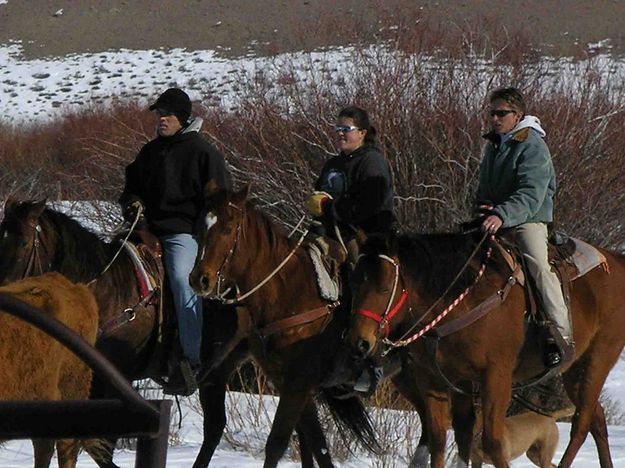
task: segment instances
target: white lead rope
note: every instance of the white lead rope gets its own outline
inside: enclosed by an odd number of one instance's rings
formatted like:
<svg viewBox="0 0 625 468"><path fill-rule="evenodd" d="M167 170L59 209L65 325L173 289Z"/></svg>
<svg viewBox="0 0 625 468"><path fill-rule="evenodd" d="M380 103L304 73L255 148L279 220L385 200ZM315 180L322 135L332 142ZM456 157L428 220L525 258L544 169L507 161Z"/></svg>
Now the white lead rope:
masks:
<svg viewBox="0 0 625 468"><path fill-rule="evenodd" d="M137 212L135 218L128 231L120 246L116 253L111 260L99 274L98 276L87 283L88 286L95 282L100 277L110 268L124 248L135 227L139 220L143 210L140 208Z"/></svg>
<svg viewBox="0 0 625 468"><path fill-rule="evenodd" d="M295 246L291 251L285 258L266 278L253 288L249 291L242 295L234 299L230 299L223 302L226 304L234 304L242 301L258 290L263 286L277 274L282 268L290 259L294 254L301 244L308 233L310 229L306 229L300 238Z"/></svg>

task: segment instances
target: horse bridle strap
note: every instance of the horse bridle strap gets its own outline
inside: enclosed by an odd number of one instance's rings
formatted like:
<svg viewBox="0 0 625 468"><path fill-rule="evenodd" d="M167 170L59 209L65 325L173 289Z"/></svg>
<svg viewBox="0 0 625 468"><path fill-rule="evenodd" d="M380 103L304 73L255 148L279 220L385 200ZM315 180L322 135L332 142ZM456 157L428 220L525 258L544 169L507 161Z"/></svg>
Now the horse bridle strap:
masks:
<svg viewBox="0 0 625 468"><path fill-rule="evenodd" d="M397 291L400 279L403 284L403 278L401 277L399 263L392 258L386 255L381 254L377 256L383 260L387 261L393 265L395 273L393 281L393 287L384 313L380 315L366 309L354 309L352 313L369 318L379 323L379 330L387 338L389 334L389 322L402 308L408 297L408 291L404 288L402 288L402 294L399 299L397 304L393 306L394 299Z"/></svg>
<svg viewBox="0 0 625 468"><path fill-rule="evenodd" d="M389 331L388 324L395 315L400 311L408 297L408 291L403 288L402 293L397 303L390 309L388 313L383 316L376 313L367 309L355 309L352 313L359 315L369 318L380 324L380 329L384 331L385 335L388 336Z"/></svg>
<svg viewBox="0 0 625 468"><path fill-rule="evenodd" d="M506 299L513 286L518 283L520 278L523 276L522 270L518 264L509 279L508 278L504 287L494 293L485 300L472 309L461 316L451 321L437 327L433 329L433 333L439 337L444 337L449 335L474 323L496 307L502 304Z"/></svg>
<svg viewBox="0 0 625 468"><path fill-rule="evenodd" d="M259 330L260 335L265 338L282 331L293 327L306 324L314 321L320 318L330 315L340 303L338 300L330 304L283 319L271 323Z"/></svg>
<svg viewBox="0 0 625 468"><path fill-rule="evenodd" d="M22 278L25 278L37 273L35 270L35 266L38 267L38 273L43 275L43 270L39 253L39 248L41 244L40 236L42 229L40 224L37 224L34 228L33 244L30 253L28 261L25 269Z"/></svg>

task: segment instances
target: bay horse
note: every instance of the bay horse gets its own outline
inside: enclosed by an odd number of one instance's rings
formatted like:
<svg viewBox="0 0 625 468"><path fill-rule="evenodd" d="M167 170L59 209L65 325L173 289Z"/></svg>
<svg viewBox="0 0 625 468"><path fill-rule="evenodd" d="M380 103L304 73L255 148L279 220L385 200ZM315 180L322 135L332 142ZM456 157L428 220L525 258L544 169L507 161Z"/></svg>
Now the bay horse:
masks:
<svg viewBox="0 0 625 468"><path fill-rule="evenodd" d="M46 207L45 200L19 202L10 198L5 204L4 217L0 225L0 284L49 271L60 272L74 282L95 282L92 286L99 309L100 324L114 324L113 328L101 329L95 346L131 381L146 378L158 379L163 375L162 362L164 351L159 340L159 315L156 304L142 300L132 260L124 249L106 271L101 273L119 251L119 243L107 242L67 215ZM226 425L225 395L228 378L237 367L250 356L244 338L230 355L199 385L199 396L204 415L203 426L203 441L193 468L207 467ZM211 360L213 344L230 340L237 329L241 313L230 306L224 306L214 301L206 301L202 351L202 360ZM299 439L308 438L302 449L303 466L312 466L311 449L315 456L324 460L329 459L323 434L314 408L307 408L307 417L298 428ZM114 468L112 443L108 453L91 454L99 467ZM106 383L94 378L93 398L104 398L108 393ZM305 431L299 428L308 425ZM132 312L132 321L128 312Z"/></svg>
<svg viewBox="0 0 625 468"><path fill-rule="evenodd" d="M221 298L221 285L230 284L244 291L255 290L241 301L250 314L253 330L248 340L253 357L277 389L280 396L279 403L265 447L265 467L275 467L284 453L296 423L303 415L331 371L348 315L336 301L321 298L317 285L315 269L307 250L294 239L289 238L285 230L248 200L249 185L238 192L217 191L209 182L206 191L205 224L198 236L198 254L194 268L190 275L190 284L200 296ZM356 435L366 448L373 449L376 445L368 417L364 411L353 428ZM342 401L362 404L358 398L352 397Z"/></svg>
<svg viewBox="0 0 625 468"><path fill-rule="evenodd" d="M55 339L20 319L1 311L0 337L0 400L85 400L89 398L92 376L92 370L71 351ZM98 309L92 292L84 284L74 284L58 273L49 273L38 277L28 278L0 287L0 293L8 294L39 309L44 313L58 320L91 344L95 343L98 326ZM75 468L78 455L79 445L77 440L63 439L56 442L58 464L60 468ZM55 440L33 439L34 468L49 468L54 449Z"/></svg>
<svg viewBox="0 0 625 468"><path fill-rule="evenodd" d="M472 234L392 235L385 240L371 239L365 243L353 276L353 317L346 340L359 355L368 355L379 347L403 347L413 360L429 366L451 386L464 380L478 383L482 402L483 448L496 467L508 466L502 451L504 419L514 384L534 378L543 369L538 348L532 343L524 346L526 301L523 288L516 282L516 271L511 271L500 250L493 249L494 255L488 256L490 241L483 244ZM610 269L597 267L574 281L571 286L571 309L575 346L574 361L563 370L563 380L566 391L576 410L573 418L569 443L560 463L560 467L570 467L589 431L595 440L601 467L612 467L604 411L598 399L607 375L616 362L625 344L625 305L621 291L625 280L625 256L599 248ZM476 319L458 327L458 319L477 312L485 312ZM389 316L388 310L395 310L394 316Z"/></svg>

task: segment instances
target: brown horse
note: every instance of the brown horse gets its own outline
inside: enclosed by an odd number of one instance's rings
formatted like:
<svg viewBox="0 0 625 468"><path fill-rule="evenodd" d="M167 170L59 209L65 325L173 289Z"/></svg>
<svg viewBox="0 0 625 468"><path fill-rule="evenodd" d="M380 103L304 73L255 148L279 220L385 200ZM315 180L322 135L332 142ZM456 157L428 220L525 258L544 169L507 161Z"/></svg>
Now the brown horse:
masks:
<svg viewBox="0 0 625 468"><path fill-rule="evenodd" d="M333 367L333 362L347 318L347 311L340 308L337 303L320 297L313 263L307 251L287 236L283 229L247 200L249 186L236 193L207 191L206 225L199 237L198 258L189 280L197 293L207 297L219 297L221 285L232 285L251 293L242 301L250 314L254 329L249 338L250 351L279 392L280 400L266 445L264 467L275 467L284 453L296 423L303 415ZM368 449L375 446L370 422L363 411L353 427L355 433ZM352 397L342 401L362 405L357 398Z"/></svg>
<svg viewBox="0 0 625 468"><path fill-rule="evenodd" d="M52 337L19 319L1 311L0 337L0 400L79 400L88 398L91 385L92 372L78 357ZM98 311L94 296L85 285L74 284L58 273L49 273L42 276L22 280L0 287L0 292L8 294L37 308L60 321L92 345L95 343L98 324ZM74 440L60 440L56 442L59 468L75 468L78 454L78 442ZM54 450L54 440L36 439L33 443L35 468L45 468L49 466Z"/></svg>
<svg viewBox="0 0 625 468"><path fill-rule="evenodd" d="M498 253L487 259L487 246L480 244L471 234L434 234L393 237L384 241L370 239L364 246L353 277L353 305L355 313L346 339L360 355L368 355L378 347L403 347L413 360L428 366L451 385L464 381L479 383L483 414L483 448L497 467L508 466L502 451L504 418L511 395L513 383L533 378L542 370L537 346L524 346L525 327L524 312L526 308L524 291L514 280L508 265ZM561 467L570 467L589 430L595 439L602 467L612 467L604 413L597 399L606 378L625 345L625 305L620 291L625 280L625 257L600 249L607 259L609 271L597 267L571 284L571 309L576 346L574 362L563 372L565 388L576 409L572 424L570 441L560 463ZM482 310L488 313L460 328L456 319ZM392 310L396 312L392 317L387 313ZM388 329L389 339L383 339Z"/></svg>
<svg viewBox="0 0 625 468"><path fill-rule="evenodd" d="M149 377L158 380L163 374L164 349L159 339L159 315L155 304L142 300L132 260L124 249L105 273L101 273L119 251L120 245L114 242L106 242L70 217L45 207L45 202L19 202L10 199L5 203L4 218L0 226L0 284L47 271L58 271L73 281L86 283L96 280L93 287L99 308L101 329L96 346L130 381ZM200 385L199 394L204 416L203 425L203 441L193 468L207 467L218 444L226 423L225 395L228 378L238 365L250 357L247 344L244 339ZM213 359L213 343L230 342L238 327L238 316L245 313L235 312L235 308L221 305L214 301L206 301L204 307L205 313L202 356L204 363ZM330 459L315 408L307 408L306 417L297 429L301 445L305 432L308 439L302 450L302 466L312 466L311 450L318 459L326 460ZM100 467L114 467L112 450L108 453L91 455ZM109 392L105 382L94 379L93 398L105 398Z"/></svg>

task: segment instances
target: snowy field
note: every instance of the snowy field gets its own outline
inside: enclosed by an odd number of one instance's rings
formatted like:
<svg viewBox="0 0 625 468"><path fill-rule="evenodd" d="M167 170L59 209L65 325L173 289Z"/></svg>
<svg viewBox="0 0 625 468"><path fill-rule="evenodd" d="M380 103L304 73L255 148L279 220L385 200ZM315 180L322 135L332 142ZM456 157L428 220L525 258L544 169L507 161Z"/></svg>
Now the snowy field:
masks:
<svg viewBox="0 0 625 468"><path fill-rule="evenodd" d="M191 466L199 449L201 441L201 421L198 415L192 412L187 412L180 433L182 440L181 445L171 446L168 451L167 468L187 468ZM256 455L235 451L230 448L222 441L211 463L210 467L223 468L252 468L261 467L263 463L261 452ZM32 466L32 449L29 441L12 441L6 443L0 451L0 468L24 468ZM609 430L612 453L615 468L625 466L625 427L611 426ZM599 467L593 439L589 436L578 455L573 466L577 468L592 468ZM348 468L379 467L383 465L363 456L353 458L344 463L337 463L338 467ZM122 467L133 467L135 460L135 453L130 450L118 450L115 455L115 462ZM566 423L558 423L560 430L561 437L555 461L559 460L566 446L570 424ZM89 468L98 466L84 453L79 456L78 468ZM512 468L528 468L534 466L525 456L512 462ZM283 461L278 465L283 468L291 468L300 467L299 463L288 461ZM400 460L383 466L390 468L405 466L405 461Z"/></svg>

